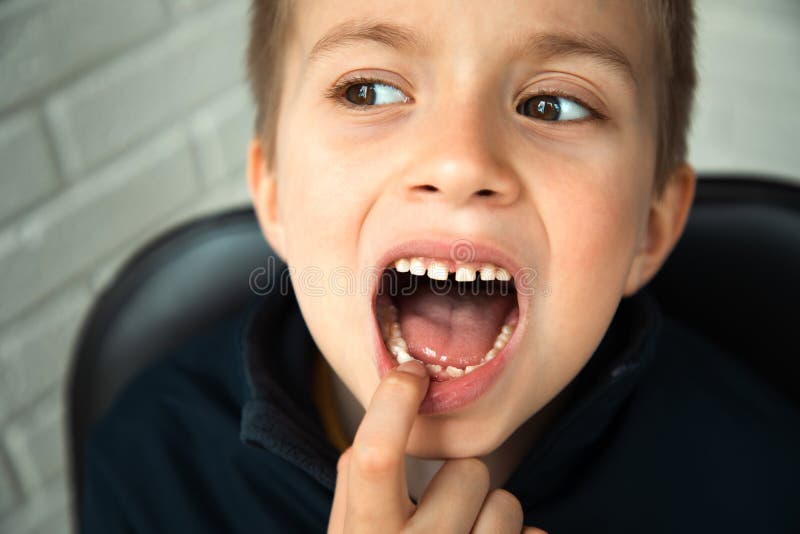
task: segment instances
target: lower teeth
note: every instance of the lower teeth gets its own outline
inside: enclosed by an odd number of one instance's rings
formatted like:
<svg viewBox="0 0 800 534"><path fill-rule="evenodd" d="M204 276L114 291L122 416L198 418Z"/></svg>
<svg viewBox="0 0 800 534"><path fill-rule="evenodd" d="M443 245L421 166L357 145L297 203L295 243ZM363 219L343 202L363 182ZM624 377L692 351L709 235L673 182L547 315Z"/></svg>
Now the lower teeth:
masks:
<svg viewBox="0 0 800 534"><path fill-rule="evenodd" d="M416 361L425 366L430 377L443 372L451 378L458 378L470 373L488 363L504 348L514 331L514 326L504 324L492 347L481 360L480 364L467 366L463 369L458 367L450 366L443 367L436 364L428 364L411 356L408 352L408 345L402 336L396 307L390 303L378 306L378 318L383 340L395 360L400 364L410 361ZM441 356L442 361L446 361L446 356Z"/></svg>

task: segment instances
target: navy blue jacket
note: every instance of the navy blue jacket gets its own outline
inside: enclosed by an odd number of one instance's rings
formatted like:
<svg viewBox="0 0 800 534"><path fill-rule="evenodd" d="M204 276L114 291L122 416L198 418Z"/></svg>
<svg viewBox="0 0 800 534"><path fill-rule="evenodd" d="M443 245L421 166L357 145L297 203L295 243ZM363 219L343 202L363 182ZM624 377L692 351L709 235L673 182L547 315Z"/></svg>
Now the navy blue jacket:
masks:
<svg viewBox="0 0 800 534"><path fill-rule="evenodd" d="M530 451L504 487L521 500L527 524L539 526L552 534L587 533L800 533L800 415L795 407L750 372L747 368L702 337L663 314L653 297L643 291L622 301L610 327L589 363L576 378L576 395L557 422ZM325 532L333 496L337 450L326 438L310 390L314 346L292 294L285 296L272 295L195 338L174 355L151 368L132 383L93 432L87 452L82 533L230 533Z"/></svg>

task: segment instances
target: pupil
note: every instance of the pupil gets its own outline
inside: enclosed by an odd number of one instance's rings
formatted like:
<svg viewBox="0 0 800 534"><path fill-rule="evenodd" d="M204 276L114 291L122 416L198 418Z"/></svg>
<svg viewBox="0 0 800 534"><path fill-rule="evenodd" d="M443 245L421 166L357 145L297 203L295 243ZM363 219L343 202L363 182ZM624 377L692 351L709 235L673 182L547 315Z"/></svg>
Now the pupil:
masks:
<svg viewBox="0 0 800 534"><path fill-rule="evenodd" d="M547 96L541 96L529 99L522 106L524 113L532 115L533 117L545 120L557 120L560 115L560 107L557 97Z"/></svg>
<svg viewBox="0 0 800 534"><path fill-rule="evenodd" d="M357 84L351 86L346 90L345 95L348 99L355 104L362 105L370 105L375 103L375 91L370 84Z"/></svg>

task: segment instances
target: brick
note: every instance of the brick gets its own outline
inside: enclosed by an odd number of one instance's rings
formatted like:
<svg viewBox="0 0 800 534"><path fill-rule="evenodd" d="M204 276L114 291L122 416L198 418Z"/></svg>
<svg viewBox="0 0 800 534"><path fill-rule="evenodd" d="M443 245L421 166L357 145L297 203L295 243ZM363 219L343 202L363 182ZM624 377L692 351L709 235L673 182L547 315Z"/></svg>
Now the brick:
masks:
<svg viewBox="0 0 800 534"><path fill-rule="evenodd" d="M63 505L47 514L43 521L36 525L30 534L69 534L73 531L72 526L72 520L70 510L67 505Z"/></svg>
<svg viewBox="0 0 800 534"><path fill-rule="evenodd" d="M70 534L72 531L72 520L69 507L65 504L49 512L43 520L34 527L30 534Z"/></svg>
<svg viewBox="0 0 800 534"><path fill-rule="evenodd" d="M800 122L800 107L796 103L796 99L791 99L780 93L774 94L765 93L763 97L769 101L752 106L744 105L740 102L748 98L742 95L737 105L731 105L727 108L739 110L734 115L734 125L731 144L726 147L730 152L726 157L725 163L733 170L753 172L760 174L773 174L784 177L800 179L800 154L797 150L797 126ZM765 113L765 109L781 111ZM742 90L752 95L759 93Z"/></svg>
<svg viewBox="0 0 800 534"><path fill-rule="evenodd" d="M198 215L213 213L239 207L250 206L251 202L245 179L243 177L238 181L229 179L213 189L206 192L203 197L202 201L198 203L196 210Z"/></svg>
<svg viewBox="0 0 800 534"><path fill-rule="evenodd" d="M0 56L0 110L22 100L111 55L128 45L144 37L165 23L164 8L159 0L66 0L48 1L13 0L0 3L0 41L3 52Z"/></svg>
<svg viewBox="0 0 800 534"><path fill-rule="evenodd" d="M6 515L19 501L20 497L16 482L16 478L12 472L9 463L5 460L4 456L0 453L0 518Z"/></svg>
<svg viewBox="0 0 800 534"><path fill-rule="evenodd" d="M224 179L235 173L242 173L246 167L248 144L253 132L255 109L245 85L239 85L203 108L193 116L191 123L192 137L201 173L207 183Z"/></svg>
<svg viewBox="0 0 800 534"><path fill-rule="evenodd" d="M55 137L60 160L68 179L78 179L87 171L129 145L142 139L156 130L172 124L207 99L244 79L243 65L245 28L245 10L237 4L224 3L188 19L160 38L98 70L53 97L46 106L46 113Z"/></svg>
<svg viewBox="0 0 800 534"><path fill-rule="evenodd" d="M18 534L38 534L44 532L50 532L41 529L49 525L55 516L63 517L65 511L69 505L69 500L66 477L60 474L56 479L49 482L27 500L22 503L8 516L0 519L0 532ZM57 533L70 531L59 528L51 532Z"/></svg>
<svg viewBox="0 0 800 534"><path fill-rule="evenodd" d="M24 494L30 494L44 484L65 472L65 444L62 397L60 388L48 395L32 408L24 412L5 426L5 445L13 467Z"/></svg>
<svg viewBox="0 0 800 534"><path fill-rule="evenodd" d="M172 13L176 15L184 15L191 12L220 2L220 0L168 0L167 3Z"/></svg>
<svg viewBox="0 0 800 534"><path fill-rule="evenodd" d="M799 156L792 143L796 126L800 120L800 90L796 82L796 59L800 53L800 35L796 30L796 22L800 16L800 4L792 0L777 0L766 5L756 4L750 0L733 0L724 4L706 0L698 3L698 63L700 83L690 139L691 160L699 170L752 172L798 178Z"/></svg>
<svg viewBox="0 0 800 534"><path fill-rule="evenodd" d="M129 259L140 249L170 229L189 222L202 216L226 210L230 208L249 205L249 195L243 178L240 183L233 183L223 182L214 188L205 191L191 202L170 214L168 218L164 220L156 230L126 244L103 261L99 266L89 277L89 286L95 295L99 295L116 277Z"/></svg>
<svg viewBox="0 0 800 534"><path fill-rule="evenodd" d="M0 169L0 220L13 216L23 211L36 202L54 191L58 185L58 178L48 149L45 135L40 123L32 111L12 116L0 122L0 159L3 163Z"/></svg>
<svg viewBox="0 0 800 534"><path fill-rule="evenodd" d="M745 153L749 155L746 167L742 165L741 169L767 174L772 174L800 181L800 153L797 149L797 129L800 122L800 113L796 113L790 116L783 116L775 120L763 117L754 117L740 123L737 128L734 146L740 154Z"/></svg>
<svg viewBox="0 0 800 534"><path fill-rule="evenodd" d="M730 112L730 108L726 107L719 95L708 94L713 87L707 85L701 85L698 89L693 113L691 129L688 142L690 161L699 168L712 168L721 162L720 155L728 151L733 140L734 124L734 118Z"/></svg>
<svg viewBox="0 0 800 534"><path fill-rule="evenodd" d="M90 292L84 286L73 286L63 291L56 297L49 300L47 305L5 328L0 334L0 423L8 419L48 391L61 386L70 360L73 342L90 305Z"/></svg>
<svg viewBox="0 0 800 534"><path fill-rule="evenodd" d="M800 51L800 34L796 31L800 8L795 8L795 16L789 16L776 3L774 12L764 9L760 6L729 5L725 3L704 2L698 6L698 64L703 78L725 79L728 83L725 87L735 87L735 83L745 81L752 83L761 80L764 85L773 91L790 89L796 85L794 81L797 71L796 60Z"/></svg>
<svg viewBox="0 0 800 534"><path fill-rule="evenodd" d="M5 278L0 290L0 325L34 303L117 247L157 224L190 198L196 192L197 182L188 144L183 134L176 130L164 134L101 171L89 179L71 188L63 195L31 213L15 228L8 229L14 238L0 236L0 270Z"/></svg>

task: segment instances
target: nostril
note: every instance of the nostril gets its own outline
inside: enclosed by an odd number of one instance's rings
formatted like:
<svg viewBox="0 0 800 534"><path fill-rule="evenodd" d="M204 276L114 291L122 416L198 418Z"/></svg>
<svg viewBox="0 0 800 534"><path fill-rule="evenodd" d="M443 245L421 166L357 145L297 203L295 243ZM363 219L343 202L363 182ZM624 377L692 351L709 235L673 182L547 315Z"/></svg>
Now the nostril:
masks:
<svg viewBox="0 0 800 534"><path fill-rule="evenodd" d="M488 189L482 189L478 191L475 194L479 196L490 196L494 195L495 191Z"/></svg>
<svg viewBox="0 0 800 534"><path fill-rule="evenodd" d="M414 189L419 191L426 192L437 192L438 188L432 185L428 184L425 185L415 186Z"/></svg>

